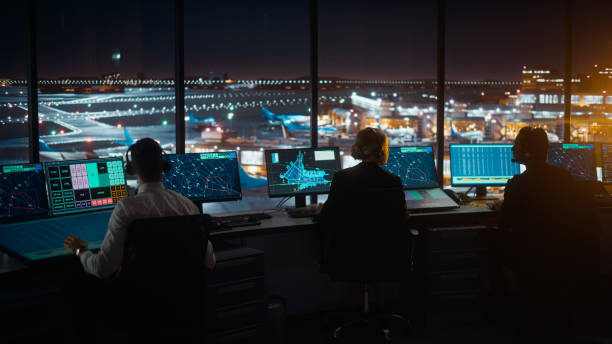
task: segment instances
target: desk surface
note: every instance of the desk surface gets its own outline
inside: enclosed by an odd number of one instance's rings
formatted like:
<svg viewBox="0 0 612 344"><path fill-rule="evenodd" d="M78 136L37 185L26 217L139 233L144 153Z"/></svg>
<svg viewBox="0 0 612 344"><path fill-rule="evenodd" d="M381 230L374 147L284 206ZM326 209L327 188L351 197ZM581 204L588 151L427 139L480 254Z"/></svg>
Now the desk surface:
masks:
<svg viewBox="0 0 612 344"><path fill-rule="evenodd" d="M0 225L0 246L4 251L21 257L31 262L68 254L63 247L63 241L67 235L79 235L89 243L94 248L102 242L106 233L110 211L97 212L28 221L10 224ZM261 220L259 225L239 227L210 233L212 239L234 238L274 234L314 229L315 224L312 218L292 218L283 210L271 212L272 218ZM490 215L495 213L486 207L464 206L460 208L447 211L410 214L412 219L419 222L426 221L436 221L443 218L453 218L463 215ZM11 270L6 267L11 265L9 257L3 257L3 270Z"/></svg>

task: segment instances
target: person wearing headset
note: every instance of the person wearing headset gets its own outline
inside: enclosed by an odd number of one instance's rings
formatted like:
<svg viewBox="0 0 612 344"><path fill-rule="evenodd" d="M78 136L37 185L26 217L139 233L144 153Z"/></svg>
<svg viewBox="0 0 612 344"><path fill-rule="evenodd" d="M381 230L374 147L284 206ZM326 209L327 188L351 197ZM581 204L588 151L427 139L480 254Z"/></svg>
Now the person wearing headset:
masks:
<svg viewBox="0 0 612 344"><path fill-rule="evenodd" d="M514 303L520 313L514 318L523 320L527 331L538 331L545 329L564 327L571 315L581 281L586 281L589 257L590 234L586 227L587 217L582 208L588 208L588 200L581 197L582 193L570 173L563 169L546 163L549 144L546 132L542 128L524 127L519 131L512 149L514 162L526 165L526 170L508 181L501 206L498 224L500 228L499 253L507 288L518 296Z"/></svg>
<svg viewBox="0 0 612 344"><path fill-rule="evenodd" d="M83 239L75 236L68 236L65 240L64 246L78 256L83 267L86 272L99 278L107 278L118 272L122 261L125 239L129 225L133 220L145 218L187 215L198 215L199 211L195 204L185 197L171 190L165 189L161 182L162 173L170 170L170 164L162 158L163 152L159 144L151 138L144 138L139 140L130 147L126 153L126 173L131 174L136 174L138 178L138 191L135 196L126 198L118 202L111 215L108 226L108 230L98 253L94 253L88 250L88 245ZM206 265L210 270L214 267L216 260L210 240L207 244L206 257Z"/></svg>
<svg viewBox="0 0 612 344"><path fill-rule="evenodd" d="M399 240L400 234L395 225L408 219L402 182L399 177L381 168L387 162L389 154L388 138L382 130L375 128L365 128L358 133L351 153L354 158L362 161L358 165L338 171L334 174L327 200L324 204L319 206L315 221L321 222L322 249L321 270L330 274L333 279L346 280L352 269L356 270L355 275L359 275L359 270L369 271L373 268L384 274L393 258L388 257L396 252L392 248ZM384 309L384 284L377 284L375 299L378 309ZM359 285L351 289L352 304L359 299L360 293Z"/></svg>

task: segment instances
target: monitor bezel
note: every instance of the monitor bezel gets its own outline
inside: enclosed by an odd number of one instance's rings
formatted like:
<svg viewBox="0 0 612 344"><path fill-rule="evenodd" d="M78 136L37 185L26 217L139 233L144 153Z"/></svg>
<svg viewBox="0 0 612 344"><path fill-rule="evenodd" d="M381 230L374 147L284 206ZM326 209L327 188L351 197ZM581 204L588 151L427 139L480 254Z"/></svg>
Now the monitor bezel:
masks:
<svg viewBox="0 0 612 344"><path fill-rule="evenodd" d="M335 160L337 163L338 171L342 170L339 147L334 146L332 147L320 147L314 148L310 147L304 148L271 149L267 150L264 150L264 158L266 167L267 185L268 194L269 198L289 197L300 196L306 196L324 194L328 194L330 190L323 192L298 192L275 194L270 193L270 178L269 180L270 172L269 170L271 153L275 152L286 151L293 151L308 150L312 151L321 150L334 150Z"/></svg>
<svg viewBox="0 0 612 344"><path fill-rule="evenodd" d="M239 156L237 151L218 151L214 152L204 152L194 153L196 152L188 153L178 153L164 154L163 159L171 163L173 162L166 159L171 156L186 155L199 155L203 154L224 153L232 153L232 152L236 154L235 163L235 177L238 182L238 186L239 192L238 196L230 198L212 198L208 199L198 198L190 198L184 195L182 195L195 203L206 203L231 201L235 201L242 200L243 195L241 183L239 176L238 156ZM163 183L163 176L162 174L162 185Z"/></svg>
<svg viewBox="0 0 612 344"><path fill-rule="evenodd" d="M509 146L511 147L515 144L511 143L454 143L449 145L449 159L450 177L451 187L480 187L478 186L486 187L503 187L507 185L507 181L503 183L496 183L492 182L488 183L462 183L458 184L453 182L452 155L452 146L463 146L467 145L476 146L485 146L483 145L492 146ZM520 174L520 164L516 163L519 165L519 173L516 175ZM510 177L508 180L512 179L514 177Z"/></svg>
<svg viewBox="0 0 612 344"><path fill-rule="evenodd" d="M116 205L115 203L105 206L101 206L93 208L87 208L79 210L74 209L73 211L65 212L55 213L52 208L51 204L51 192L49 183L48 166L53 165L59 165L63 163L72 163L79 162L88 163L95 162L116 160L121 161L122 168L124 169L124 184L126 187L126 199L127 197L127 181L123 158L121 157L100 157L102 158L90 159L76 159L68 160L48 161L44 161L45 183L47 191L47 201L49 205L49 215L52 217L77 214L107 210L114 209Z"/></svg>
<svg viewBox="0 0 612 344"><path fill-rule="evenodd" d="M590 146L587 150L591 152L592 158L593 163L590 168L591 175L595 177L589 181L597 181L597 170L596 166L597 162L596 163L595 143L568 143L554 142L549 144L549 148L547 154L547 163L548 163L554 166L558 166L550 163L548 156L551 150L551 147L556 146L560 146L561 150L565 150L564 145L571 144ZM561 168L569 172L569 170L563 167L559 167ZM602 182L603 180L603 166L602 167ZM603 153L603 146L602 148L602 155ZM603 159L601 164L603 165Z"/></svg>
<svg viewBox="0 0 612 344"><path fill-rule="evenodd" d="M435 184L428 185L424 185L406 186L402 184L403 190L426 189L440 187L438 181L437 170L435 160L435 149L433 145L412 145L408 146L393 146L389 147L390 150L394 148L431 148L431 153L433 170L435 174L435 180L436 180ZM385 171L390 172L386 168Z"/></svg>
<svg viewBox="0 0 612 344"><path fill-rule="evenodd" d="M0 164L0 174L3 173L3 168L7 166L14 166L18 165L25 166L33 166L38 165L41 167L42 181L42 190L44 201L48 202L46 205L47 209L46 212L42 212L38 214L27 215L23 215L12 217L0 217L0 224L7 224L16 222L20 222L39 219L46 218L50 216L50 211L48 195L47 182L46 174L44 168L43 163L16 163Z"/></svg>

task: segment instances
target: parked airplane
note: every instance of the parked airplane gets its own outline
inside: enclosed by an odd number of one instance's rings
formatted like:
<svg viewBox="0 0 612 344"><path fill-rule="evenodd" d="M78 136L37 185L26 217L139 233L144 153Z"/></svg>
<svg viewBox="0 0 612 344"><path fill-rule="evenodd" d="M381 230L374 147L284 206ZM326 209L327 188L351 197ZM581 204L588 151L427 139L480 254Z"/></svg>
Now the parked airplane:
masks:
<svg viewBox="0 0 612 344"><path fill-rule="evenodd" d="M262 107L262 117L268 120L269 124L282 125L290 132L301 131L310 132L310 116L306 115L290 114L292 115L282 114L275 114L266 107ZM318 126L318 132L320 136L325 136L340 137L337 128L327 126Z"/></svg>
<svg viewBox="0 0 612 344"><path fill-rule="evenodd" d="M481 131L476 130L472 131L464 132L458 132L458 131L454 123L454 122L451 121L451 137L456 138L460 140L466 140L470 142L471 143L475 141L478 142L482 142L484 138L484 133Z"/></svg>
<svg viewBox="0 0 612 344"><path fill-rule="evenodd" d="M377 123L379 129L383 131L387 136L390 144L394 145L407 143L412 141L416 135L416 130L410 127L400 128L395 128L391 129L382 127L379 121Z"/></svg>
<svg viewBox="0 0 612 344"><path fill-rule="evenodd" d="M41 157L45 160L72 160L95 159L100 157L89 147L85 148L85 150L80 152L78 151L71 152L69 151L60 151L52 148L46 143L41 139L39 139L39 153Z"/></svg>
<svg viewBox="0 0 612 344"><path fill-rule="evenodd" d="M263 177L253 177L248 174L243 168L239 162L239 177L242 190L243 189L249 189L258 188L262 187L267 186L267 178Z"/></svg>

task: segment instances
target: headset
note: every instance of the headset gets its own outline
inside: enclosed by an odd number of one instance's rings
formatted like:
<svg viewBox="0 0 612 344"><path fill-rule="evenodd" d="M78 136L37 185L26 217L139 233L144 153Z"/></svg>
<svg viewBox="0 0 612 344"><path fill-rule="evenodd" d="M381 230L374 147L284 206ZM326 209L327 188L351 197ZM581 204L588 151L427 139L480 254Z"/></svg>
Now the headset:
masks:
<svg viewBox="0 0 612 344"><path fill-rule="evenodd" d="M540 128L536 128L529 126L525 130L524 138L521 141L523 142L518 146L516 146L516 140L515 143L516 149L515 157L511 160L514 162L524 163L524 161L517 160L520 159L525 158L525 160L529 160L533 155L532 151L532 147L535 143L534 142L535 136L537 129L544 130ZM522 132L525 129L521 129ZM547 142L548 145L548 139Z"/></svg>
<svg viewBox="0 0 612 344"><path fill-rule="evenodd" d="M161 161L162 159L161 166L161 172L166 173L170 171L172 167L171 163L163 158L163 156L165 153L161 148L157 142L151 139L145 139L140 140L129 147L125 154L125 159L126 163L124 167L126 173L134 176L135 172L132 160L130 157L131 154L134 154L134 148L138 148L140 146L144 144L149 140L155 142L160 151L162 156Z"/></svg>

